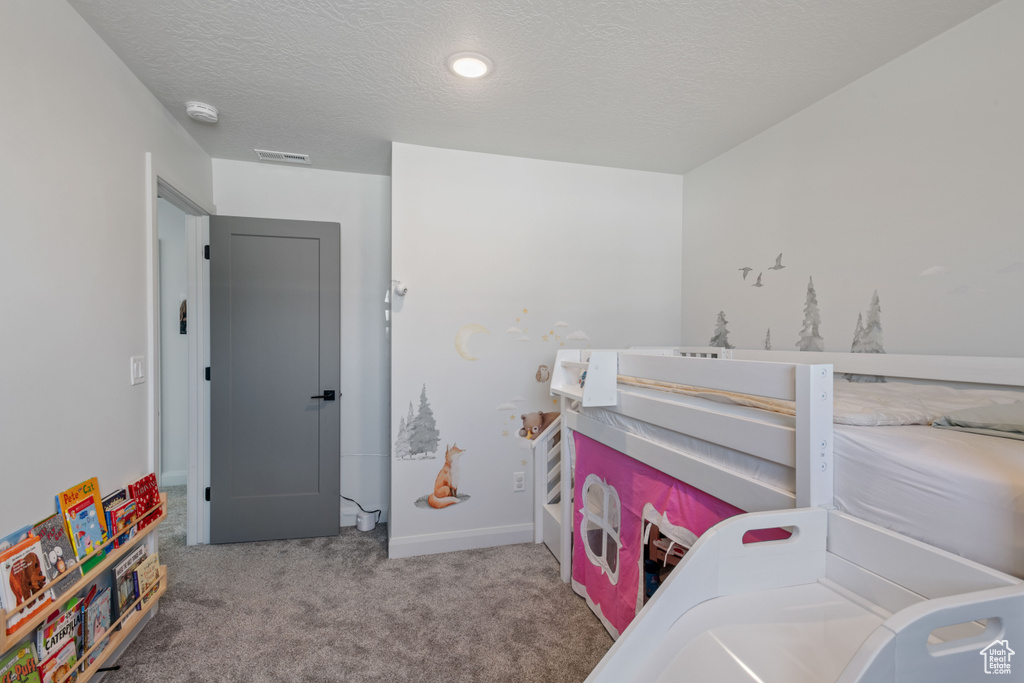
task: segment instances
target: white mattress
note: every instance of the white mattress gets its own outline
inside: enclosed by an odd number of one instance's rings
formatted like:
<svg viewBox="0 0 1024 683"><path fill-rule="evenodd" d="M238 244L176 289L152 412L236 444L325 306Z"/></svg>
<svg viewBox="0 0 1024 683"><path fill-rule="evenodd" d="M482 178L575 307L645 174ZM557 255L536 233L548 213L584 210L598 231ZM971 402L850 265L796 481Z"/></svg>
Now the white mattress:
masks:
<svg viewBox="0 0 1024 683"><path fill-rule="evenodd" d="M835 503L839 510L1024 579L1024 441L919 426L860 427L836 425L834 429L835 483Z"/></svg>
<svg viewBox="0 0 1024 683"><path fill-rule="evenodd" d="M834 425L835 503L839 510L1024 579L1024 441L939 429L924 425L870 427ZM795 491L794 470L735 450L665 429L601 408L585 408L580 411L591 418L726 467L785 490ZM728 412L757 414L768 420L791 423L793 418L741 406L727 406ZM673 400L662 392L620 386L620 390ZM687 402L701 399L678 398Z"/></svg>

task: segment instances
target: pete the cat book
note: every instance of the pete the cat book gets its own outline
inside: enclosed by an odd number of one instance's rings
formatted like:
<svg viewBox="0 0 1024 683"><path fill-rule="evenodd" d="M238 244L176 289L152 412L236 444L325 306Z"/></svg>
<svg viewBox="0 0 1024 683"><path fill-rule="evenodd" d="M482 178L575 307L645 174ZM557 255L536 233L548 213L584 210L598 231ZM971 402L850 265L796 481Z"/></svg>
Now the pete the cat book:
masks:
<svg viewBox="0 0 1024 683"><path fill-rule="evenodd" d="M107 528L102 513L102 501L99 491L98 479L94 477L58 494L57 499L58 507L65 519L70 508L87 498L92 500L100 517L100 524L105 539L107 535Z"/></svg>

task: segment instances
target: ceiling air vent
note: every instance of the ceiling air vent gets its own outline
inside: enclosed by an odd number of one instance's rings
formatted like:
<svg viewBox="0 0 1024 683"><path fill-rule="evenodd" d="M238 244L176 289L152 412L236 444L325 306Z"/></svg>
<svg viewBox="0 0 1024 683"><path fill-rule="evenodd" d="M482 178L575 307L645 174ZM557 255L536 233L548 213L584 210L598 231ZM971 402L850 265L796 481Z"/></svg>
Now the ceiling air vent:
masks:
<svg viewBox="0 0 1024 683"><path fill-rule="evenodd" d="M265 150L255 149L256 154L261 161L271 161L298 164L303 164L310 165L309 154L302 154L281 152Z"/></svg>

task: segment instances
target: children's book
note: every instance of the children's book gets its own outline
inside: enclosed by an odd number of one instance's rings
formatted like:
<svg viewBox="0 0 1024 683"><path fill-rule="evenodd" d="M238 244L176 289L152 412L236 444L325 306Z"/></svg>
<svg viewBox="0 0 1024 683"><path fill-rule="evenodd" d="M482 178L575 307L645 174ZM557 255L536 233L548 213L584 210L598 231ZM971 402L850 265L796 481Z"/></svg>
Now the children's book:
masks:
<svg viewBox="0 0 1024 683"><path fill-rule="evenodd" d="M136 610L141 610L143 604L147 601L146 596L158 586L160 578L159 575L159 564L158 553L154 553L141 562L134 572L134 578L135 598L144 597L141 603L137 606Z"/></svg>
<svg viewBox="0 0 1024 683"><path fill-rule="evenodd" d="M102 501L99 492L98 478L94 477L66 490L57 495L58 507L66 521L68 509L85 499L92 499L100 518L100 525L106 538L107 530L105 520L102 515Z"/></svg>
<svg viewBox="0 0 1024 683"><path fill-rule="evenodd" d="M136 500L125 500L113 507L108 513L108 527L111 531L112 536L116 535L113 545L117 548L126 543L135 535L136 529L132 526L135 522L136 518Z"/></svg>
<svg viewBox="0 0 1024 683"><path fill-rule="evenodd" d="M141 544L134 548L119 562L112 568L113 580L113 587L116 594L112 601L114 609L114 617L119 618L125 613L125 609L136 599L134 579L134 572L142 561L146 558L147 552L145 545ZM131 617L126 617L121 624L122 628L130 621Z"/></svg>
<svg viewBox="0 0 1024 683"><path fill-rule="evenodd" d="M108 587L100 591L88 602L83 611L84 630L85 634L83 649L83 654L96 647L87 658L89 666L101 655L109 640L108 632L111 624L111 591Z"/></svg>
<svg viewBox="0 0 1024 683"><path fill-rule="evenodd" d="M2 552L25 540L32 531L31 525L20 528L20 529L0 539L0 552Z"/></svg>
<svg viewBox="0 0 1024 683"><path fill-rule="evenodd" d="M103 497L101 500L101 504L109 539L112 534L111 510L128 499L127 491L123 488L119 488Z"/></svg>
<svg viewBox="0 0 1024 683"><path fill-rule="evenodd" d="M38 668L38 661L34 646L30 643L23 643L0 658L0 683L41 683L40 674Z"/></svg>
<svg viewBox="0 0 1024 683"><path fill-rule="evenodd" d="M79 649L83 640L81 599L75 596L61 608L53 612L40 626L36 632L36 638L35 647L40 661L44 662L59 652L69 642L74 642Z"/></svg>
<svg viewBox="0 0 1024 683"><path fill-rule="evenodd" d="M55 683L61 679L70 672L74 672L66 681L74 681L77 677L77 667L79 659L79 652L73 640L65 644L61 649L40 665L40 673L42 677L42 683Z"/></svg>
<svg viewBox="0 0 1024 683"><path fill-rule="evenodd" d="M26 526L0 539L0 553L1 553L22 542L28 537L32 530L31 526ZM3 591L0 591L0 609L10 610L11 606L5 604Z"/></svg>
<svg viewBox="0 0 1024 683"><path fill-rule="evenodd" d="M106 553L102 546L105 540L100 522L100 516L92 499L87 497L67 510L66 519L76 557L82 564L82 570L83 574L89 571L102 560Z"/></svg>
<svg viewBox="0 0 1024 683"><path fill-rule="evenodd" d="M55 513L35 525L32 530L35 535L39 537L44 555L47 579L51 581L76 562L75 552L66 531L66 526L60 515ZM53 587L55 595L58 598L71 589L81 575L81 570L69 573Z"/></svg>
<svg viewBox="0 0 1024 683"><path fill-rule="evenodd" d="M23 622L44 610L51 604L53 597L52 590L48 590L40 596L29 600L31 596L43 589L47 581L41 544L37 537L30 535L23 541L0 553L0 589L3 593L3 602L8 615L6 630L8 634L13 633Z"/></svg>
<svg viewBox="0 0 1024 683"><path fill-rule="evenodd" d="M156 520L157 512L143 519L144 515L159 504L159 491L155 475L151 473L128 485L129 496L136 501L136 511L137 519L141 520L136 529L140 531Z"/></svg>

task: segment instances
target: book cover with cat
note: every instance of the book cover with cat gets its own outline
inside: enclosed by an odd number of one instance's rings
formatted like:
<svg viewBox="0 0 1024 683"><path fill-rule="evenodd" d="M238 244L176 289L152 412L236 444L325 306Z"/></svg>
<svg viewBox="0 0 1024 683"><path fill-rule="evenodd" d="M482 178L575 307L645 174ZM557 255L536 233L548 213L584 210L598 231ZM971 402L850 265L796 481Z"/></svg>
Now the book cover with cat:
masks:
<svg viewBox="0 0 1024 683"><path fill-rule="evenodd" d="M107 529L105 520L102 514L102 501L99 491L98 479L93 477L58 494L57 499L58 507L65 519L70 508L84 500L91 499L100 517L100 524L104 537L107 537Z"/></svg>
<svg viewBox="0 0 1024 683"><path fill-rule="evenodd" d="M74 641L69 641L54 654L41 664L40 671L42 678L42 683L55 683L63 678L70 672L74 672L64 683L71 683L77 679L77 669L79 658L79 652Z"/></svg>
<svg viewBox="0 0 1024 683"><path fill-rule="evenodd" d="M67 533L64 521L59 514L55 513L36 524L31 531L40 539L45 561L47 580L51 581L76 563L76 555ZM81 571L77 570L67 574L63 579L53 586L55 596L59 598L72 587L81 575Z"/></svg>

